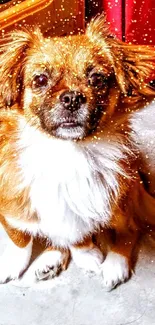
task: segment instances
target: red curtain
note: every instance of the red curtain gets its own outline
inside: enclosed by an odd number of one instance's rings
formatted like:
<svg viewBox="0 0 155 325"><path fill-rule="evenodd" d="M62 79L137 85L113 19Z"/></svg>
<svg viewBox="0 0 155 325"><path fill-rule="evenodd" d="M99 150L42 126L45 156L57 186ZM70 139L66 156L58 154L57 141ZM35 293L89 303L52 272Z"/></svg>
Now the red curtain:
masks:
<svg viewBox="0 0 155 325"><path fill-rule="evenodd" d="M110 23L111 28L112 32L116 35L121 39L123 39L127 42L138 44L151 44L155 45L155 0L103 0L103 8L106 13L107 19Z"/></svg>

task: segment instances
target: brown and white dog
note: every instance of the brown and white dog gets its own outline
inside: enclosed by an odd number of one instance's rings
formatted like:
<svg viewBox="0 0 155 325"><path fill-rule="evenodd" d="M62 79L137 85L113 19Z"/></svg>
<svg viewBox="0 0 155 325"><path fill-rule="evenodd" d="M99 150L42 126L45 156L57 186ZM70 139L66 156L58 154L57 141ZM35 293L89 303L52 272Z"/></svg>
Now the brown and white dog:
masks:
<svg viewBox="0 0 155 325"><path fill-rule="evenodd" d="M145 105L153 99L155 92L145 82L145 78L151 73L155 58L153 50L149 47L124 44L111 36L102 16L91 21L85 34L58 38L44 38L39 30L29 31L16 31L6 37L5 44L2 48L0 75L1 105L0 116L0 220L10 238L10 242L0 261L0 282L3 283L9 279L18 278L28 265L31 257L33 236L48 238L49 247L38 259L35 273L38 279L47 278L49 274L55 276L60 269L66 269L70 252L77 265L88 270L98 272L103 261L103 254L92 241L92 234L99 232L100 228L115 229L116 233L115 243L101 267L105 285L110 288L128 278L130 269L130 257L137 235L137 228L135 224L133 202L142 186L138 174L131 142L128 138L131 126L128 119L131 113Z"/></svg>

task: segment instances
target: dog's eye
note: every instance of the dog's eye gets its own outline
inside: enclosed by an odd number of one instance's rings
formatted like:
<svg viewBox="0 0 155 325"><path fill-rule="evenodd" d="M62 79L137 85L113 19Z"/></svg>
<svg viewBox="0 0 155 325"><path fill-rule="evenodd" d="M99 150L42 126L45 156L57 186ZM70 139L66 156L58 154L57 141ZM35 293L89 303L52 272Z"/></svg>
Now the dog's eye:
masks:
<svg viewBox="0 0 155 325"><path fill-rule="evenodd" d="M41 75L36 75L33 80L33 85L35 88L39 88L46 87L48 83L48 76L44 74L39 74Z"/></svg>
<svg viewBox="0 0 155 325"><path fill-rule="evenodd" d="M103 74L98 73L94 73L89 77L88 82L88 84L91 86L98 88L102 88L106 84L108 80Z"/></svg>

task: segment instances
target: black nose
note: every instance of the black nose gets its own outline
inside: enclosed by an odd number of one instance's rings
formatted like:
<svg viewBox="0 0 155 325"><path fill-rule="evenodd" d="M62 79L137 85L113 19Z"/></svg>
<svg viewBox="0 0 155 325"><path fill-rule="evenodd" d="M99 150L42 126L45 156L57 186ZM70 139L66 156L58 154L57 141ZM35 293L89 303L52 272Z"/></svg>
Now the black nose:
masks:
<svg viewBox="0 0 155 325"><path fill-rule="evenodd" d="M60 96L60 100L64 107L64 108L68 109L72 111L78 110L80 107L82 103L83 105L86 101L86 97L80 92L74 91L67 91L63 92Z"/></svg>

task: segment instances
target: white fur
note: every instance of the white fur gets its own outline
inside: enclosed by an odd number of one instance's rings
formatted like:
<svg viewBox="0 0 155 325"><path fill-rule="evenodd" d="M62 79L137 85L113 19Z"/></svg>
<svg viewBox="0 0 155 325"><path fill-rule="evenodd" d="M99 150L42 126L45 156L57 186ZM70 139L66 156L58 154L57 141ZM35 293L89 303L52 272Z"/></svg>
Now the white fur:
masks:
<svg viewBox="0 0 155 325"><path fill-rule="evenodd" d="M26 247L22 248L21 248L17 246L10 240L7 247L2 256L0 256L0 283L4 283L8 280L10 280L17 279L26 268L28 265L31 257L32 249L32 239Z"/></svg>
<svg viewBox="0 0 155 325"><path fill-rule="evenodd" d="M71 249L72 256L74 261L77 266L85 270L86 271L94 272L97 274L98 274L102 271L100 271L100 266L103 261L103 255L100 250L96 247L89 249L82 248L78 249L73 247Z"/></svg>
<svg viewBox="0 0 155 325"><path fill-rule="evenodd" d="M113 289L116 285L123 282L129 278L129 267L127 258L117 253L110 251L112 252L109 252L104 262L101 267L104 285L108 290L109 290Z"/></svg>
<svg viewBox="0 0 155 325"><path fill-rule="evenodd" d="M131 131L130 136L136 148L140 152L141 158L141 172L145 175L145 179L147 179L149 187L149 191L154 197L155 191L155 158L154 160L155 154L155 99L154 101L142 109L138 111L133 112L131 115L130 121L132 133Z"/></svg>
<svg viewBox="0 0 155 325"><path fill-rule="evenodd" d="M35 274L38 280L47 279L45 278L51 277L53 277L52 278L56 276L60 270L63 263L64 258L63 254L59 251L57 250L53 250L55 251L46 251L40 256L38 258L35 262Z"/></svg>
<svg viewBox="0 0 155 325"><path fill-rule="evenodd" d="M62 126L60 126L56 132L56 136L61 137L64 139L68 139L68 138L72 139L79 138L84 136L84 131L82 127L80 126L79 126L72 128L65 128Z"/></svg>
<svg viewBox="0 0 155 325"><path fill-rule="evenodd" d="M31 127L22 120L19 125L20 133L20 139L18 145L20 152L19 166L21 170L23 178L23 182L18 186L23 187L30 187L30 196L33 209L37 212L39 218L39 222L33 223L20 221L22 220L13 219L9 216L8 221L15 227L22 230L26 230L35 235L37 234L46 236L51 239L54 245L69 246L80 241L88 234L94 232L100 224L105 225L109 222L111 215L111 207L110 202L116 199L119 192L118 182L117 179L119 174L126 176L120 167L118 162L125 157L122 143L115 138L103 135L103 138L86 142L76 143L73 141L60 140L47 135Z"/></svg>

